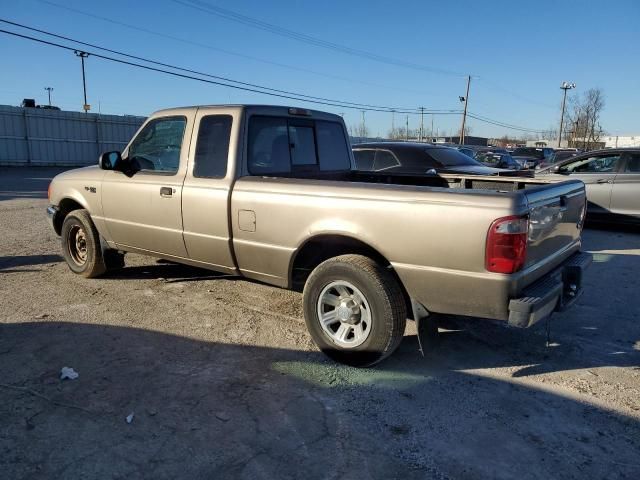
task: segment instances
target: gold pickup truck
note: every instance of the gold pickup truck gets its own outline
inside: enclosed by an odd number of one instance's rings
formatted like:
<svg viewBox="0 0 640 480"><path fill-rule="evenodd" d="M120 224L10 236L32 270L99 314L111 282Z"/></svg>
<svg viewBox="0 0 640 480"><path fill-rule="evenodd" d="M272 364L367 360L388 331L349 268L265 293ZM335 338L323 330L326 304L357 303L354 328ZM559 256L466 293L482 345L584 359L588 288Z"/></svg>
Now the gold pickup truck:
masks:
<svg viewBox="0 0 640 480"><path fill-rule="evenodd" d="M431 326L440 313L501 320L513 326L526 327L569 305L581 292L582 273L590 262L590 256L580 252L585 208L585 188L580 180L551 184L533 178L436 174L409 176L356 171L344 123L339 116L300 108L240 105L175 108L154 113L143 125L123 152L104 152L97 165L58 174L50 184L48 213L55 232L61 236L63 253L72 272L95 278L110 269L123 267L125 252L139 253L262 281L279 287L302 290L306 323L315 343L332 358L356 366L369 366L389 356L402 340L407 317Z"/></svg>

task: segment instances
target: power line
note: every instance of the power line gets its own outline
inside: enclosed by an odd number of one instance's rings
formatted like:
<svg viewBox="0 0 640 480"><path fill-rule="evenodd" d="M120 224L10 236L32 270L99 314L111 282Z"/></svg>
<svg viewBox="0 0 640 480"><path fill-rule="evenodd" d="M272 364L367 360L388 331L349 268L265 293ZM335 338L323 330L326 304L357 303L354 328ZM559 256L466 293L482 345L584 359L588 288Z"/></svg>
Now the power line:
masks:
<svg viewBox="0 0 640 480"><path fill-rule="evenodd" d="M369 105L310 96L238 81L195 71L117 51L85 42L78 41L71 38L26 26L0 18L0 22L9 24L66 40L130 58L198 75L211 77L218 80L210 80L137 63L83 50L94 57L151 71L210 84L281 98L343 108L390 113L394 113L417 115L427 114L454 115L462 114L459 110L398 109L393 107L379 106L369 106ZM468 116L479 121L509 129L542 134L544 130L533 129L505 123L468 112ZM72 47L11 31L0 29L0 33L3 33L24 39L70 51L77 51L78 47Z"/></svg>
<svg viewBox="0 0 640 480"><path fill-rule="evenodd" d="M367 111L373 111L389 113L393 107L376 107L335 100L313 99L321 97L312 97L291 92L281 91L286 93L276 93L275 89L270 89L266 87L257 86L253 88L244 83L229 79L223 79L226 81L210 80L168 70L141 64L104 55L93 52L85 51L87 53L95 57L114 62L166 74L173 76L236 89L256 93L287 99L337 107L362 110L361 106L365 106ZM75 51L79 49L67 46L57 43L2 29L0 29L0 33L3 33L14 36L70 51ZM130 58L135 58L150 63L161 63L147 60L127 54L117 53ZM419 112L414 110L395 110L401 113L412 114L419 114ZM459 114L459 111L437 111L438 114ZM184 69L166 64L162 64L170 68L178 70L189 71L188 69ZM205 74L191 71L197 74L217 78L223 78ZM224 82L233 82L241 84L236 85ZM7 22L1 18L0 22ZM84 42L77 42L86 45ZM103 47L93 47L101 49Z"/></svg>
<svg viewBox="0 0 640 480"><path fill-rule="evenodd" d="M115 50L50 32L15 22L0 18L1 22L57 38L87 46L137 60L194 74L251 87L299 97L332 102L338 102L353 105L359 107L366 107L374 109L382 109L393 108L381 106L342 101L321 97L312 96L295 92L271 88L256 84L244 82L220 76L210 74L157 61ZM401 108L404 110L410 110L407 108Z"/></svg>
<svg viewBox="0 0 640 480"><path fill-rule="evenodd" d="M244 54L203 43L138 26L130 24L110 18L60 4L47 0L34 0L40 3L99 20L140 32L198 47L222 53L228 55L246 59L295 71L307 73L323 77L355 84L366 85L372 86L378 88L400 91L422 95L425 93L419 91L402 87L383 85L363 80L356 80L338 75L326 73L288 64L267 60L266 59Z"/></svg>
<svg viewBox="0 0 640 480"><path fill-rule="evenodd" d="M418 64L381 55L371 52L354 48L320 39L316 37L285 28L214 5L198 0L171 0L175 3L213 15L220 17L255 28L304 43L375 61L392 65L439 74L462 77L467 75L461 73Z"/></svg>
<svg viewBox="0 0 640 480"><path fill-rule="evenodd" d="M469 112L468 111L467 116L469 117L482 122L494 125L503 127L508 129L522 131L522 132L541 133L546 132L543 130L526 128L494 120Z"/></svg>
<svg viewBox="0 0 640 480"><path fill-rule="evenodd" d="M308 69L297 66L280 63L224 49L210 45L133 25L120 21L56 3L49 0L35 0L41 3L89 17L97 19L134 30L153 35L215 51L230 55L297 71L309 73L352 83L368 85L380 88L400 90L421 95L424 93L407 88L386 86L362 80L357 81L349 78ZM490 88L507 94L523 102L541 106L551 109L556 109L556 106L531 99L504 87L481 76L472 75L472 79L477 80ZM185 0L188 2L204 4L201 6L184 4L184 1L172 0L176 3L179 3L186 7L202 10L216 9L221 12L206 11L210 14L224 17L223 12L242 16L234 12L200 2ZM465 74L430 68L438 73L449 73L455 76L467 77ZM243 16L249 20L250 17ZM251 19L257 22L260 20Z"/></svg>

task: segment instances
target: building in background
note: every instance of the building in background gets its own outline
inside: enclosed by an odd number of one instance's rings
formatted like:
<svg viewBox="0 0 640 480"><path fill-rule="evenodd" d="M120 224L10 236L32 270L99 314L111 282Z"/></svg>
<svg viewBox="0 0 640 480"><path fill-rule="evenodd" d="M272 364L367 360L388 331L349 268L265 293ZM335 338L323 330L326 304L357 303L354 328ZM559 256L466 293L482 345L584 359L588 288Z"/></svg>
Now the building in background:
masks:
<svg viewBox="0 0 640 480"><path fill-rule="evenodd" d="M0 166L81 166L97 164L98 156L103 152L123 149L144 121L146 117L132 116L107 115L57 110L50 108L39 108L35 106L19 107L0 105Z"/></svg>
<svg viewBox="0 0 640 480"><path fill-rule="evenodd" d="M600 139L605 142L605 148L612 148L635 147L640 147L640 134L632 136L605 136Z"/></svg>

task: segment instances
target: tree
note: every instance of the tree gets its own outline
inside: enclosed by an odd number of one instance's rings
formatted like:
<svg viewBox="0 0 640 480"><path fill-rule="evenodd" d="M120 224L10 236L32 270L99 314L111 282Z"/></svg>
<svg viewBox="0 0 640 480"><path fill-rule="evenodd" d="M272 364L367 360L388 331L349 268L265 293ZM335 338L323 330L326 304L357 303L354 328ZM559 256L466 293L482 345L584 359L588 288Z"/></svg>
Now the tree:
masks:
<svg viewBox="0 0 640 480"><path fill-rule="evenodd" d="M350 135L354 137L358 137L363 138L369 137L370 135L369 129L364 124L360 123L354 125L353 124L349 125L348 130Z"/></svg>
<svg viewBox="0 0 640 480"><path fill-rule="evenodd" d="M578 96L571 98L565 121L566 128L563 133L566 139L576 147L580 147L587 150L598 148L601 136L605 133L600 123L600 118L605 105L605 100L603 90L599 88L592 88L585 92L581 97Z"/></svg>
<svg viewBox="0 0 640 480"><path fill-rule="evenodd" d="M466 123L464 131L464 136L466 137L470 135L472 131L472 127ZM457 131L457 135L459 138L461 131L461 129L458 129Z"/></svg>

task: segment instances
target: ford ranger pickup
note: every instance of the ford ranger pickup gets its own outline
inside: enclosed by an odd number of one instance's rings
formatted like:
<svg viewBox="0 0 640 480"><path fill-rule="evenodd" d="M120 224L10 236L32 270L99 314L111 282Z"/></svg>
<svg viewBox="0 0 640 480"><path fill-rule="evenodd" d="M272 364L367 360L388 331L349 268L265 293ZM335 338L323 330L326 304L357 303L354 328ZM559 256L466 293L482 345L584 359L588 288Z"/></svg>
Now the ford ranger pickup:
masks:
<svg viewBox="0 0 640 480"><path fill-rule="evenodd" d="M585 185L580 181L550 183L533 178L448 174L414 175L357 171L344 123L339 116L312 110L275 106L229 105L177 108L160 111L149 117L123 151L102 153L97 165L68 171L55 177L50 184L48 214L55 232L61 237L64 258L73 273L94 278L123 265L125 252L138 253L261 281L275 286L302 291L306 326L318 347L334 359L355 366L371 366L394 352L403 337L407 317L432 326L440 314L452 314L503 321L514 327L527 327L570 305L580 295L583 275L592 258L581 250L581 235L585 214Z"/></svg>

